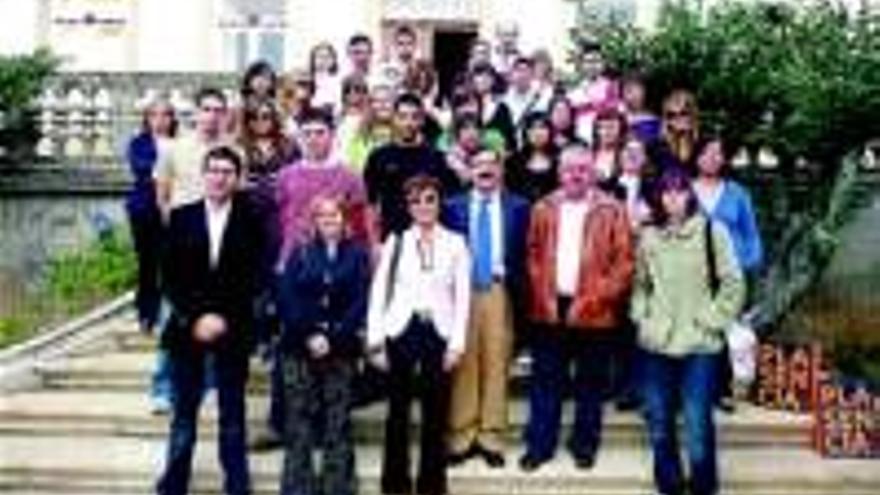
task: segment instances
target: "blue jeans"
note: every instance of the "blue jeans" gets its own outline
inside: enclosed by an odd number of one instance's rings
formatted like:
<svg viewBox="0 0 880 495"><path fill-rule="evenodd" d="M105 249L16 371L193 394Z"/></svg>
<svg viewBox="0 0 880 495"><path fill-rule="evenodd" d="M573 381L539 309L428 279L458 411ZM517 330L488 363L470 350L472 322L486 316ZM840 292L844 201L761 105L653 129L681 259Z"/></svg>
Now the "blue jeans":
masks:
<svg viewBox="0 0 880 495"><path fill-rule="evenodd" d="M156 350L156 358L154 362L154 368L151 375L150 394L150 399L155 402L158 401L165 401L169 404L173 403L174 395L174 388L172 382L172 361L168 350L160 346ZM211 389L215 387L216 380L214 375L212 363L210 359L205 359L206 370L204 390L205 394ZM160 333L158 337L161 342L161 334L166 331L169 310L167 303L163 303L159 318L158 327Z"/></svg>
<svg viewBox="0 0 880 495"><path fill-rule="evenodd" d="M719 354L697 354L675 357L647 352L642 352L640 365L643 397L643 408L654 459L654 475L656 487L661 494L668 495L687 493L694 495L714 495L718 490L718 474L713 406L717 392ZM687 452L691 476L687 492L680 457L676 417L679 411L683 412Z"/></svg>
<svg viewBox="0 0 880 495"><path fill-rule="evenodd" d="M609 386L609 365L613 346L609 335L592 335L590 331L547 326L534 332L531 342L532 361L532 375L529 390L529 417L525 432L527 454L537 459L549 459L553 457L557 446L561 421L563 399L570 391L575 401L575 421L568 447L574 457L581 458L594 457L600 447L602 422L602 403ZM570 373L573 361L575 370L573 380Z"/></svg>
<svg viewBox="0 0 880 495"><path fill-rule="evenodd" d="M157 494L162 495L186 495L190 481L192 458L197 436L198 413L203 397L207 357L213 356L212 367L216 381L219 413L219 457L225 475L224 490L229 495L249 495L251 484L246 451L245 388L248 372L248 355L189 353L182 353L178 355L172 354L172 380L175 396L165 469L157 484Z"/></svg>

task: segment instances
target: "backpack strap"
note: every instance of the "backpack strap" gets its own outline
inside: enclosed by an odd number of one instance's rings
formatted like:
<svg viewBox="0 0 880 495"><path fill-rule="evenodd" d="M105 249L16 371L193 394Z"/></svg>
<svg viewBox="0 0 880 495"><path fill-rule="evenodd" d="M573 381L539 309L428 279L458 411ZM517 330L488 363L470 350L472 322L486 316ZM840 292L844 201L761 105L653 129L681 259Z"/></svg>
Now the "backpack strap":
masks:
<svg viewBox="0 0 880 495"><path fill-rule="evenodd" d="M712 299L716 296L719 290L721 282L718 273L716 249L713 232L712 220L707 216L705 220L704 229L704 246L707 271L707 283Z"/></svg>

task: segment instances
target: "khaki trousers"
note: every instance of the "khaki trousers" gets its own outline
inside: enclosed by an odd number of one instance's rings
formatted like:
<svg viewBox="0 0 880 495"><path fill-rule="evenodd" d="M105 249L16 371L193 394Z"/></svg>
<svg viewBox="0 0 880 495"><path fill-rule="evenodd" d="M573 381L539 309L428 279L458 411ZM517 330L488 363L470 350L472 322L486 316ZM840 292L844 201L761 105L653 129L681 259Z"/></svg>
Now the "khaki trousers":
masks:
<svg viewBox="0 0 880 495"><path fill-rule="evenodd" d="M452 375L450 414L450 432L448 446L451 453L461 453L468 449L476 442L485 448L497 452L503 451L503 434L507 425L508 378L513 339L512 309L505 287L499 283L494 283L489 291L473 292L471 315L464 354Z"/></svg>

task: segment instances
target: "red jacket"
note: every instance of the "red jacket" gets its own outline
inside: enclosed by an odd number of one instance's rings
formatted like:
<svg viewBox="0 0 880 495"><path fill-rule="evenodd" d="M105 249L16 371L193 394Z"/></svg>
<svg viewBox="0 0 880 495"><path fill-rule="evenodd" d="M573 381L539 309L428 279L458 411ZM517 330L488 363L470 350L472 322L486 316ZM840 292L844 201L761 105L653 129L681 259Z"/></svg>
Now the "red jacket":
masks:
<svg viewBox="0 0 880 495"><path fill-rule="evenodd" d="M577 291L568 314L564 315L566 326L589 329L611 329L619 326L631 286L634 270L634 241L625 208L606 193L597 191L593 196L588 212L584 219L583 250L581 256ZM556 272L557 240L561 194L557 192L541 200L533 207L527 246L528 255L527 266L529 278L529 316L534 322L556 324L560 322L557 305Z"/></svg>

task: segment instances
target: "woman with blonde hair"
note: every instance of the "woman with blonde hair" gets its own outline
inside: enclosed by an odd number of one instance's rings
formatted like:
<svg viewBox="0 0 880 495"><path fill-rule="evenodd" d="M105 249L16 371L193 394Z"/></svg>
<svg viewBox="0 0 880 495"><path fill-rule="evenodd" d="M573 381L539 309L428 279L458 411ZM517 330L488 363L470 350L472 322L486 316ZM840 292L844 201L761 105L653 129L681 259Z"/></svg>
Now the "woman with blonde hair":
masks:
<svg viewBox="0 0 880 495"><path fill-rule="evenodd" d="M676 167L689 171L693 171L693 162L700 134L699 117L699 111L695 96L691 91L683 89L676 89L669 93L662 103L661 130L660 139L653 148L652 159L661 172Z"/></svg>
<svg viewBox="0 0 880 495"><path fill-rule="evenodd" d="M342 81L339 71L338 57L335 48L328 42L322 42L315 45L312 49L309 56L309 73L315 89L313 101L314 106L323 109L332 113L340 109L340 96L342 85Z"/></svg>
<svg viewBox="0 0 880 495"><path fill-rule="evenodd" d="M280 344L286 414L283 434L285 451L281 488L281 495L314 494L352 495L357 493L354 450L350 414L355 363L360 351L358 333L365 325L369 279L369 256L366 249L348 237L345 226L346 206L341 198L318 195L311 204L313 237L291 255L281 278L279 303L283 326ZM317 473L313 462L313 452L318 449L322 451L322 461Z"/></svg>

